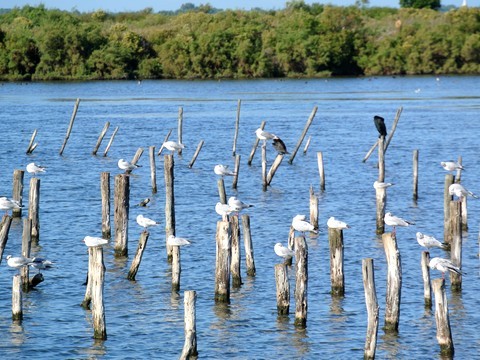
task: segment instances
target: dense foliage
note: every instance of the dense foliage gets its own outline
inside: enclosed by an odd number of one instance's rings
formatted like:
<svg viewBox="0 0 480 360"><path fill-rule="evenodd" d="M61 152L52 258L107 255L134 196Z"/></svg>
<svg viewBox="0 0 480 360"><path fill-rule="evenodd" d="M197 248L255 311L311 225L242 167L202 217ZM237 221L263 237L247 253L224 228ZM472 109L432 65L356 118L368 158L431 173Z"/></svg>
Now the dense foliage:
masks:
<svg viewBox="0 0 480 360"><path fill-rule="evenodd" d="M307 5L301 1L293 1L284 9L276 11L222 11L206 6L190 9L175 14L153 13L150 8L140 12L111 14L101 11L90 13L68 12L47 9L43 6L16 8L0 15L0 79L15 80L172 78L190 79L195 78L313 77L343 75L444 74L480 73L480 9L466 7L443 12L428 9L339 7L315 4Z"/></svg>

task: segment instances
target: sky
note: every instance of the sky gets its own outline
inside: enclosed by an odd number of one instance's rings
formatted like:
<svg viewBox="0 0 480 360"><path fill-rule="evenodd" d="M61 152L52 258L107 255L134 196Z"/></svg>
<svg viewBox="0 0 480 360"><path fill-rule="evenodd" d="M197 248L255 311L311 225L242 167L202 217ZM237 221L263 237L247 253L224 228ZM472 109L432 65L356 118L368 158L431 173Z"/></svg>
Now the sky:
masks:
<svg viewBox="0 0 480 360"><path fill-rule="evenodd" d="M25 5L36 6L43 3L47 8L54 8L69 11L76 10L82 12L90 12L101 9L108 12L121 12L138 11L148 8L152 8L154 12L166 10L177 10L185 3L192 3L196 6L209 3L213 7L221 9L241 9L248 10L252 8L259 7L265 9L284 9L286 0L178 0L95 0L0 0L0 8L4 8L21 7ZM308 4L317 3L344 6L354 5L355 0L304 0ZM369 0L369 6L372 7L376 6L399 7L399 0ZM441 0L442 5L451 5L460 6L463 0ZM468 5L477 7L480 6L480 0L467 0Z"/></svg>

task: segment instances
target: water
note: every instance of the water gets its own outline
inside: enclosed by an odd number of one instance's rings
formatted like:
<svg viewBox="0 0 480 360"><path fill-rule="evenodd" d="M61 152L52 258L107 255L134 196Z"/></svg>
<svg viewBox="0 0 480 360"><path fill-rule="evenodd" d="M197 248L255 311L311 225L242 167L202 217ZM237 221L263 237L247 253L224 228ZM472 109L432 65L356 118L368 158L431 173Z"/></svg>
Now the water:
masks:
<svg viewBox="0 0 480 360"><path fill-rule="evenodd" d="M11 322L11 284L14 271L6 266L5 255L20 255L22 226L20 219L14 219L0 269L0 351L3 358L27 358L33 353L43 358L178 358L183 346L183 290L197 290L197 334L199 357L209 359L362 357L366 331L366 316L361 268L362 258L373 257L380 312L377 358L440 358L433 311L424 309L420 263L421 249L414 238L417 230L443 238L443 186L445 173L439 162L461 156L467 169L463 174L463 185L480 193L478 145L480 102L479 77L407 77L321 80L193 81L98 82L78 83L3 83L0 87L0 194L11 196L13 171L33 161L49 167L41 177L40 204L40 240L31 253L56 261L56 268L44 273L46 281L24 296L24 321L20 324ZM112 245L105 247L106 281L104 294L108 340L94 341L90 312L81 308L88 257L82 237L101 234L100 172L119 173L116 163L119 158L131 159L139 147L146 149L139 163L143 166L131 176L131 205L151 195L151 206L144 210L131 206L128 259L114 259ZM215 231L218 218L213 209L218 197L214 164L223 163L233 167L232 147L238 98L242 100L238 153L242 156L238 191L231 190L231 179L226 179L226 192L256 206L249 210L257 276L247 278L242 257L243 286L232 291L230 306L214 305ZM402 257L403 281L399 336L384 334L386 263L382 243L375 235L375 194L372 185L377 178L376 151L365 164L361 160L378 136L372 120L375 114L385 117L388 131L400 105L404 109L386 158L386 180L397 184L389 190L388 211L417 223L415 227L398 229L398 243ZM133 220L139 212L164 223L163 157L156 157L158 194L151 194L147 146L156 145L157 152L169 128L175 140L179 106L184 108L183 141L187 145L182 157L175 157L176 234L192 240L192 246L182 249L181 293L172 295L163 224L152 230L135 283L126 279L141 230ZM324 230L318 238L309 238L308 320L305 331L294 328L294 300L292 295L290 317L277 317L273 267L280 259L272 252L275 242L286 242L292 217L299 213L309 214L309 188L312 184L319 197L320 222ZM452 293L447 280L450 319L457 358L469 358L480 351L478 304L479 280L478 242L480 201L469 200L469 232L464 234L463 267L466 273L461 294ZM279 135L292 151L314 106L319 108L308 134L313 137L307 155L301 148L291 166L285 158L266 193L262 191L260 151L250 167L246 164L259 123L267 121L266 129ZM330 215L346 221L353 227L344 232L346 296L340 299L330 296L328 240L325 223ZM412 150L419 149L419 200L412 202ZM76 98L82 98L72 133L62 157L59 153ZM326 172L326 192L320 192L316 153L322 150ZM90 155L100 132L107 120L112 124L97 156ZM38 129L38 147L29 157L24 153L34 129ZM206 141L192 170L187 167L199 141ZM107 157L101 156L115 126L120 128ZM24 204L28 205L29 174L25 176ZM432 249L431 256L449 256L440 249ZM273 162L274 150L269 144L267 157ZM292 294L295 280L291 270Z"/></svg>

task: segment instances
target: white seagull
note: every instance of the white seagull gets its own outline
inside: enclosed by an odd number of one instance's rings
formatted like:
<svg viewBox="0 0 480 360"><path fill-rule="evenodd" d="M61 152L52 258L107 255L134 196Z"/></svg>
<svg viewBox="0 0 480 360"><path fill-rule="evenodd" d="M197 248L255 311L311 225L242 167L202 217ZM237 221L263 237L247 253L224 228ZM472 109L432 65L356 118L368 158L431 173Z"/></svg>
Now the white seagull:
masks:
<svg viewBox="0 0 480 360"><path fill-rule="evenodd" d="M377 189L384 189L394 185L393 183L383 182L375 181L373 185L374 188Z"/></svg>
<svg viewBox="0 0 480 360"><path fill-rule="evenodd" d="M130 171L131 171L141 166L140 165L134 164L133 164L123 159L120 159L118 162L118 166L121 170Z"/></svg>
<svg viewBox="0 0 480 360"><path fill-rule="evenodd" d="M442 278L444 278L447 271L450 271L457 274L464 275L459 267L455 266L450 260L438 257L435 257L430 260L429 265L430 268L442 272Z"/></svg>
<svg viewBox="0 0 480 360"><path fill-rule="evenodd" d="M275 139L278 137L272 133L262 130L264 129L258 128L255 132L256 135L258 139L263 140L265 143L266 141L267 140Z"/></svg>
<svg viewBox="0 0 480 360"><path fill-rule="evenodd" d="M472 192L468 190L460 184L456 183L455 183L449 186L449 193L450 195L454 195L461 199L464 197L469 196L476 198L478 198L478 196Z"/></svg>
<svg viewBox="0 0 480 360"><path fill-rule="evenodd" d="M225 222L227 220L227 216L231 214L233 211L229 204L222 204L221 202L217 202L215 206L215 209L216 213L220 215Z"/></svg>
<svg viewBox="0 0 480 360"><path fill-rule="evenodd" d="M90 247L94 247L104 245L108 243L108 240L102 238L89 236L85 236L85 237L82 241L84 242L86 246Z"/></svg>
<svg viewBox="0 0 480 360"><path fill-rule="evenodd" d="M228 204L232 210L233 211L238 213L239 212L244 209L248 208L253 207L253 205L244 203L236 197L234 196L233 196L228 199Z"/></svg>
<svg viewBox="0 0 480 360"><path fill-rule="evenodd" d="M333 216L329 218L327 222L327 226L330 228L343 230L341 229L347 229L351 227L346 223L342 221L335 219Z"/></svg>
<svg viewBox="0 0 480 360"><path fill-rule="evenodd" d="M34 176L41 172L45 172L47 170L45 170L46 168L35 164L34 162L30 163L26 166L26 168L27 172L33 174Z"/></svg>
<svg viewBox="0 0 480 360"><path fill-rule="evenodd" d="M146 230L147 230L147 228L151 226L155 226L159 224L159 222L157 222L149 218L145 217L141 214L136 217L136 219L137 223Z"/></svg>
<svg viewBox="0 0 480 360"><path fill-rule="evenodd" d="M8 197L0 197L0 210L5 210L5 211L7 214L9 210L18 209L22 208L22 207L18 201L11 199L6 198Z"/></svg>
<svg viewBox="0 0 480 360"><path fill-rule="evenodd" d="M447 247L442 243L432 236L427 235L417 231L416 236L417 242L423 247L427 248L428 251L431 247L436 247L444 249Z"/></svg>
<svg viewBox="0 0 480 360"><path fill-rule="evenodd" d="M440 162L441 166L447 171L455 171L461 169L461 170L465 170L463 166L457 162L453 161L447 161L445 162Z"/></svg>
<svg viewBox="0 0 480 360"><path fill-rule="evenodd" d="M178 150L184 149L184 144L175 142L176 141L171 141L168 141L164 142L162 146L173 153L174 152Z"/></svg>
<svg viewBox="0 0 480 360"><path fill-rule="evenodd" d="M303 233L307 231L315 233L319 233L318 232L314 227L314 226L305 220L307 216L303 215L297 215L293 218L291 226L292 224L292 226L295 230Z"/></svg>
<svg viewBox="0 0 480 360"><path fill-rule="evenodd" d="M7 261L7 265L13 268L19 269L25 266L31 265L32 261L32 259L21 256L17 257L13 257L12 255L9 255L6 257Z"/></svg>
<svg viewBox="0 0 480 360"><path fill-rule="evenodd" d="M384 217L384 221L386 225L393 227L393 231L394 235L396 231L396 226L399 226L406 227L410 225L413 225L414 223L403 219L398 217L391 214L391 212L387 212Z"/></svg>
<svg viewBox="0 0 480 360"><path fill-rule="evenodd" d="M48 269L52 267L54 263L51 261L43 258L35 257L31 260L30 266L33 268L37 269L39 273L43 270Z"/></svg>
<svg viewBox="0 0 480 360"><path fill-rule="evenodd" d="M231 171L227 165L226 165L219 164L214 167L214 171L216 175L218 175L222 177L227 176L235 176L236 174L235 172Z"/></svg>
<svg viewBox="0 0 480 360"><path fill-rule="evenodd" d="M276 243L274 247L275 254L285 259L289 259L293 257L295 254L295 252L287 247L284 246L280 243Z"/></svg>
<svg viewBox="0 0 480 360"><path fill-rule="evenodd" d="M189 240L185 239L186 238L177 237L174 235L169 235L167 239L167 245L172 246L180 246L189 245L191 244Z"/></svg>

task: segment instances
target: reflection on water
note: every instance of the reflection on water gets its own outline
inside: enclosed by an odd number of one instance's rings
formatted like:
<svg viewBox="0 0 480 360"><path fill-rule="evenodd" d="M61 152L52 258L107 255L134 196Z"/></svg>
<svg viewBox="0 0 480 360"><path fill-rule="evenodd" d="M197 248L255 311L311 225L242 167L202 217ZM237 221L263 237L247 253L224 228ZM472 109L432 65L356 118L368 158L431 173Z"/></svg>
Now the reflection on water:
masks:
<svg viewBox="0 0 480 360"><path fill-rule="evenodd" d="M12 321L10 328L11 344L15 346L20 346L24 344L26 339L26 336L23 325L22 326L22 321Z"/></svg>

